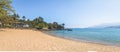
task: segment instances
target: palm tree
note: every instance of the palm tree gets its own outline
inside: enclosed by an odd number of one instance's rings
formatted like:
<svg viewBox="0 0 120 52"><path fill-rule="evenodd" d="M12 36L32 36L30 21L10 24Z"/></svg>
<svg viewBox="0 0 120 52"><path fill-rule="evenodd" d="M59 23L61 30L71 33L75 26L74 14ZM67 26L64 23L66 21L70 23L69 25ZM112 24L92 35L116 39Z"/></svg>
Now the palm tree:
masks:
<svg viewBox="0 0 120 52"><path fill-rule="evenodd" d="M22 18L24 22L26 19L26 17L24 16Z"/></svg>
<svg viewBox="0 0 120 52"><path fill-rule="evenodd" d="M64 24L65 26L64 22L62 25L62 26L64 30Z"/></svg>
<svg viewBox="0 0 120 52"><path fill-rule="evenodd" d="M11 17L13 17L14 21L17 22L18 22L19 18L20 18L19 15L14 13Z"/></svg>
<svg viewBox="0 0 120 52"><path fill-rule="evenodd" d="M26 17L24 15L22 18L23 23L27 22L26 21Z"/></svg>

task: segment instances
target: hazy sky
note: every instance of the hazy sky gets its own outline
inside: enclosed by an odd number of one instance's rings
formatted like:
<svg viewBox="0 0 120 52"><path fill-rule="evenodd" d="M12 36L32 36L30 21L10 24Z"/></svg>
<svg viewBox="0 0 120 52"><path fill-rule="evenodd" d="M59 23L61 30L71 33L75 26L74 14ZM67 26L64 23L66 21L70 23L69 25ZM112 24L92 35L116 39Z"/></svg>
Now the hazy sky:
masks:
<svg viewBox="0 0 120 52"><path fill-rule="evenodd" d="M44 18L45 20L45 21L49 22L53 22L55 21L59 23L65 23L66 25L66 27L79 28L87 27L96 25L100 24L109 23L119 23L120 21L120 0L13 0L13 3L12 4L17 13L21 15L19 16L23 16L23 15L30 19L34 19L36 17L40 16Z"/></svg>

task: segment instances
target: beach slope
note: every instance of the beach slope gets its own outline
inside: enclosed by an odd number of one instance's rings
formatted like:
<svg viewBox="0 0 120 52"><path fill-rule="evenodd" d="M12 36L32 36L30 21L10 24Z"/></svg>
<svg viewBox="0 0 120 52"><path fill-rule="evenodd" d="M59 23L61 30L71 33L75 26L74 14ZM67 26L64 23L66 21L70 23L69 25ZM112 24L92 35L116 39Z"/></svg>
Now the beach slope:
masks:
<svg viewBox="0 0 120 52"><path fill-rule="evenodd" d="M57 37L51 36L42 32L33 30L24 29L20 30L22 29L1 29L0 32L0 50L3 51L58 51L73 52L86 52L90 51L103 52L118 52L120 51L120 47L111 46L96 44L91 43L79 42L65 39Z"/></svg>

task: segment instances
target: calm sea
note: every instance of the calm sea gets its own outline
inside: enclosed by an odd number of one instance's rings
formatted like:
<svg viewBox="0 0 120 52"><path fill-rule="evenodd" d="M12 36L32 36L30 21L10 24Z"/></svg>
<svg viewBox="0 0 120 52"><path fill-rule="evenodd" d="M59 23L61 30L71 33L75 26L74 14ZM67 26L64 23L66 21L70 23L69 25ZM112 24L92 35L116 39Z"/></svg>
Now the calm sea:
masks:
<svg viewBox="0 0 120 52"><path fill-rule="evenodd" d="M99 29L95 28L97 29L89 28L85 28L87 29L72 29L72 31L66 31L62 30L56 31L49 31L50 34L54 34L53 35L62 37L70 39L83 41L88 42L97 43L101 44L110 45L120 46L120 29L118 28L97 28Z"/></svg>

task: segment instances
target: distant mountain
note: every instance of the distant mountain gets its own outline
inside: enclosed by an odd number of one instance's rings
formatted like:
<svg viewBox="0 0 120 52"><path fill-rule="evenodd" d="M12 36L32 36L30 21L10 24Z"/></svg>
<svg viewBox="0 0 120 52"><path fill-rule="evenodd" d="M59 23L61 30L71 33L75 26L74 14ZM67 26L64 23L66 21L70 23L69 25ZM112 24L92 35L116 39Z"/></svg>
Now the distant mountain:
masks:
<svg viewBox="0 0 120 52"><path fill-rule="evenodd" d="M91 27L89 28L120 28L120 23L105 23L107 24L102 24Z"/></svg>
<svg viewBox="0 0 120 52"><path fill-rule="evenodd" d="M120 24L119 26L111 26L105 28L120 28Z"/></svg>

